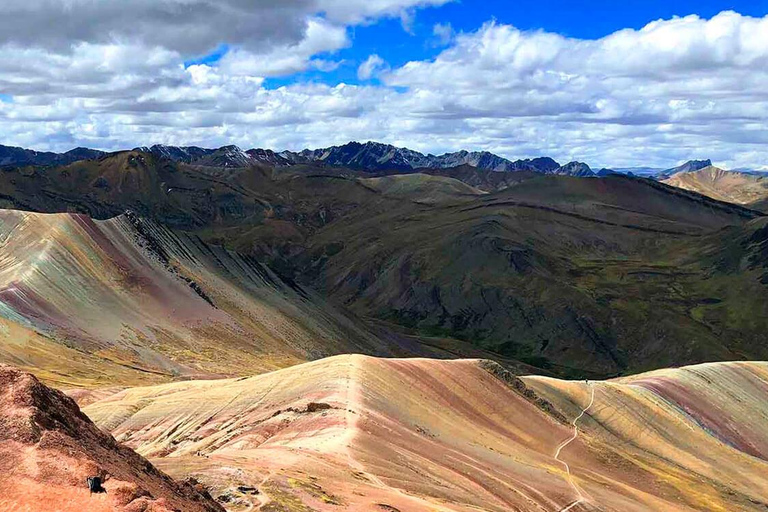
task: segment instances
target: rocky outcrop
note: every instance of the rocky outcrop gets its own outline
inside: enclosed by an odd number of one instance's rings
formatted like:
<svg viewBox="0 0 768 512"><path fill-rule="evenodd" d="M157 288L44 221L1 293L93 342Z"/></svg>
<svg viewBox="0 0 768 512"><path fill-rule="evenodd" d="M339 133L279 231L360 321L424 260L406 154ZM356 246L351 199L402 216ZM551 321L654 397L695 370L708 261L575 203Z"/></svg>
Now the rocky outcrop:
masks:
<svg viewBox="0 0 768 512"><path fill-rule="evenodd" d="M179 510L194 512L220 512L224 511L204 490L200 491L191 485L174 481L132 450L120 444L110 435L102 431L85 416L73 400L62 393L45 386L33 376L10 366L0 365L0 510L56 510L62 512L99 511L141 511L168 512ZM100 477L106 493L91 495L86 480L90 477Z"/></svg>

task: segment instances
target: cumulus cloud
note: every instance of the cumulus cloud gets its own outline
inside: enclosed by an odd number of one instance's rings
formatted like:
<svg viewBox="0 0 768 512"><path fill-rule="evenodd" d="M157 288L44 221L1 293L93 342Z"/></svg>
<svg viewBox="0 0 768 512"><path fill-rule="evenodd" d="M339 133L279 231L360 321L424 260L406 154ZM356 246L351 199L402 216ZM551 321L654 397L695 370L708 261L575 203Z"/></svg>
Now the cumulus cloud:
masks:
<svg viewBox="0 0 768 512"><path fill-rule="evenodd" d="M256 51L294 44L302 40L307 28L307 19L321 15L334 25L345 26L369 22L385 16L398 16L409 9L445 4L448 0L279 0L149 0L3 0L0 10L0 42L62 50L77 42L95 43L140 42L148 46L158 46L184 53L204 53L216 47L225 38L228 43Z"/></svg>
<svg viewBox="0 0 768 512"><path fill-rule="evenodd" d="M62 151L78 144L110 149L150 143L261 146L279 149L323 146L355 139L374 139L433 152L463 148L492 150L511 158L550 155L562 160L579 159L596 166L667 165L693 157L710 157L719 165L759 167L768 164L768 93L768 19L724 12L708 20L695 16L655 21L639 30L625 29L596 40L581 40L543 31L524 31L492 21L472 32L454 33L449 25L433 26L433 34L445 47L436 57L390 69L379 55L371 55L358 69L359 80L382 79L377 85L292 84L275 89L265 88L265 78L315 69L329 70L340 64L335 52L352 44L347 28L383 17L398 17L412 9L444 2L412 0L288 0L275 10L274 2L189 0L156 1L8 0L0 8L0 99L0 128L6 137L0 142ZM184 61L226 43L231 49L218 62L183 66Z"/></svg>
<svg viewBox="0 0 768 512"><path fill-rule="evenodd" d="M411 62L387 75L387 84L407 88L417 101L411 106L415 116L484 121L493 120L508 127L526 122L530 127L545 126L547 131L560 131L568 157L593 158L602 164L642 162L654 158L654 154L685 156L717 152L715 157L727 162L739 161L739 153L760 142L767 132L758 125L768 116L768 98L761 85L768 77L768 18L752 18L725 11L709 20L693 16L653 22L640 30L623 30L597 40L579 40L541 31L524 32L506 24L488 23L475 33L458 35L453 45L431 61ZM590 140L602 140L601 146L594 146Z"/></svg>
<svg viewBox="0 0 768 512"><path fill-rule="evenodd" d="M387 68L387 64L378 54L371 54L359 67L357 73L358 78L361 80L369 80L381 71Z"/></svg>
<svg viewBox="0 0 768 512"><path fill-rule="evenodd" d="M345 28L332 25L320 17L308 20L304 38L296 44L275 49L265 53L256 53L243 49L236 49L225 54L217 65L224 74L232 76L259 76L264 77L289 75L303 71L309 68L318 68L322 70L332 70L335 66L335 62L314 57L319 54L330 53L350 45L350 41Z"/></svg>

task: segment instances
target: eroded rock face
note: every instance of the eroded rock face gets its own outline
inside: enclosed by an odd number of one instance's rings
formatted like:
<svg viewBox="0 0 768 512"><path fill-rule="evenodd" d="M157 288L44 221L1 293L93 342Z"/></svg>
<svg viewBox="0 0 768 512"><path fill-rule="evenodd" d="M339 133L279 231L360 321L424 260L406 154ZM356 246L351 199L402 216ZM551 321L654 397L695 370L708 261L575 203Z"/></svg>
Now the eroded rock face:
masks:
<svg viewBox="0 0 768 512"><path fill-rule="evenodd" d="M10 366L0 365L0 510L59 511L83 511L160 512L180 510L194 512L219 512L224 510L202 491L189 484L178 483L152 466L148 461L130 449L117 443L112 436L103 432L84 415L73 400L60 392L46 387L33 376ZM102 478L106 493L91 495L85 481L94 475Z"/></svg>

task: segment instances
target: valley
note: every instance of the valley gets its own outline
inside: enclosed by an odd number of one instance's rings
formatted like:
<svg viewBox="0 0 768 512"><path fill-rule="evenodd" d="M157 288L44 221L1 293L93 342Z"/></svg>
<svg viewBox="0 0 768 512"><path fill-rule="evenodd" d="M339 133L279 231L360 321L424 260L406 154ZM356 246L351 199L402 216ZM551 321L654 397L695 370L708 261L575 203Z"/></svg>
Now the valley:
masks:
<svg viewBox="0 0 768 512"><path fill-rule="evenodd" d="M212 335L222 327L232 344L259 351L262 362L192 364L179 368L153 354L127 357L134 363L155 358L150 368L168 377L192 372L232 374L246 369L262 371L348 351L377 355L433 355L430 345L463 347L453 355L475 357L474 349L560 376L603 378L669 366L719 360L766 358L761 338L764 327L766 293L761 270L748 259L764 245L761 212L648 180L618 175L584 178L528 172L498 172L464 168L374 175L352 169L307 166L223 168L189 165L135 150L55 168L16 168L0 175L6 207L41 212L77 212L55 229L58 243L95 244L104 261L114 249L130 252L133 266L116 267L106 282L156 280L144 271L158 266L137 263L134 242L143 247L137 256L159 261L161 272L183 290L169 299L199 324L220 323L209 334L185 324L182 331L208 341L195 348L177 340L188 337L158 318L127 321L135 312L114 319L109 337L128 338L117 360L143 351L143 336L159 334L175 357L210 352ZM725 232L755 233L731 244ZM728 269L705 254L728 254ZM79 319L87 304L79 311L60 311L66 318ZM102 234L90 225L106 227L107 247L100 247ZM136 224L148 227L139 233L124 214L128 210ZM22 255L15 268L37 264ZM4 229L10 234L16 221L7 221ZM86 291L93 274L82 277ZM42 222L38 234L52 229ZM39 250L29 245L18 252ZM79 221L81 228L63 227ZM253 347L253 332L261 341ZM279 322L270 315L280 310Z"/></svg>

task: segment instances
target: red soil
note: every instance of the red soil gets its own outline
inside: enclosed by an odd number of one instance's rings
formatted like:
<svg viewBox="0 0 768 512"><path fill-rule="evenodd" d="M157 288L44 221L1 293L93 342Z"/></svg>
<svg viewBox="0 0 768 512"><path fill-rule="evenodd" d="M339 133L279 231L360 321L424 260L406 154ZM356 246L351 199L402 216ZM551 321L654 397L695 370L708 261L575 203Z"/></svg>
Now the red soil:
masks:
<svg viewBox="0 0 768 512"><path fill-rule="evenodd" d="M189 484L179 484L152 466L148 461L100 430L82 413L74 401L61 392L47 388L34 377L12 367L0 365L0 510L26 512L96 512L109 511L132 512L169 512L179 510L194 512L222 512L222 508L202 491ZM88 476L102 476L107 494L90 494L85 482Z"/></svg>

